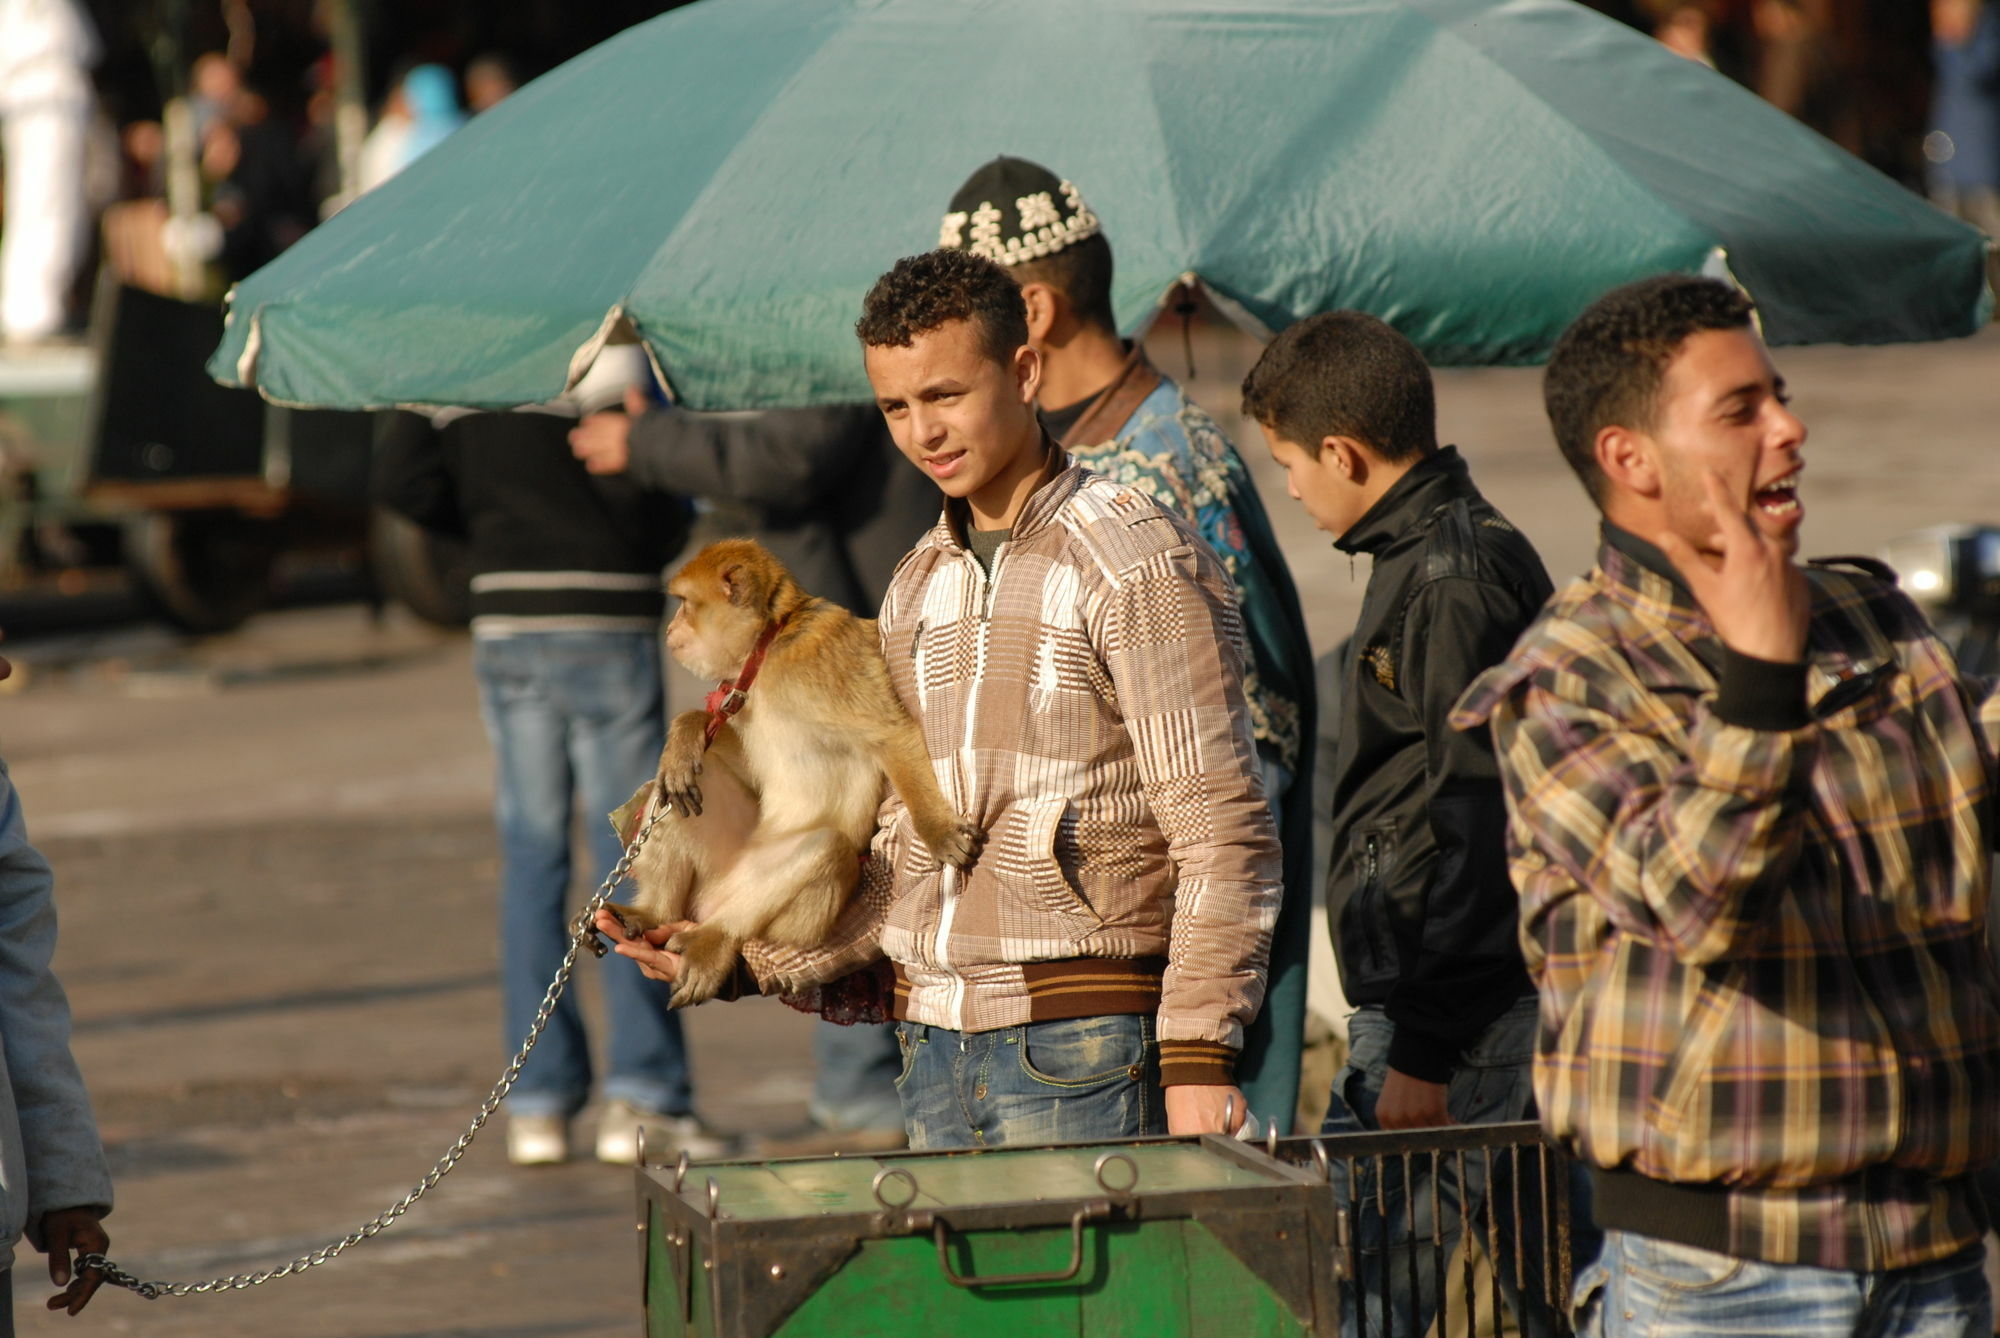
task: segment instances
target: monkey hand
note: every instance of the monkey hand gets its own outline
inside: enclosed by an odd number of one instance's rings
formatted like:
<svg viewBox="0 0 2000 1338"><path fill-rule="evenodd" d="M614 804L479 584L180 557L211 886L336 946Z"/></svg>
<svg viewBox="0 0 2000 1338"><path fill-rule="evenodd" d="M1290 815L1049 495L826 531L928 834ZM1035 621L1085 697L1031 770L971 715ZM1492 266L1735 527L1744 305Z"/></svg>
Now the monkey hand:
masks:
<svg viewBox="0 0 2000 1338"><path fill-rule="evenodd" d="M697 778L702 770L702 754L699 735L691 739L685 732L675 731L661 755L658 777L659 793L662 803L677 809L685 816L699 816L702 811L702 794Z"/></svg>
<svg viewBox="0 0 2000 1338"><path fill-rule="evenodd" d="M606 902L597 914L596 921L599 930L621 940L639 939L646 931L659 927L663 921L632 906L614 902Z"/></svg>
<svg viewBox="0 0 2000 1338"><path fill-rule="evenodd" d="M984 833L976 824L947 810L944 821L918 824L918 834L934 857L941 863L953 867L962 868L969 864L983 841Z"/></svg>
<svg viewBox="0 0 2000 1338"><path fill-rule="evenodd" d="M716 996L732 979L740 945L733 936L716 924L685 927L666 940L668 951L679 954L678 983L673 995L673 1007L679 1009L704 1002Z"/></svg>

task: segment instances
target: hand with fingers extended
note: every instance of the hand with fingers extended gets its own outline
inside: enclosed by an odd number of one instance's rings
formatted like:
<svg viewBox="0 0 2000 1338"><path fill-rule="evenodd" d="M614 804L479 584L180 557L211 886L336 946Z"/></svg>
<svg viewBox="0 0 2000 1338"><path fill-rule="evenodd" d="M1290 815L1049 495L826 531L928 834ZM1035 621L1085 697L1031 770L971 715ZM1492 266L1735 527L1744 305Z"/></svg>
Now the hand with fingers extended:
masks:
<svg viewBox="0 0 2000 1338"><path fill-rule="evenodd" d="M680 954L666 949L664 945L677 935L695 927L693 921L682 921L658 926L635 937L628 937L626 927L611 910L600 908L595 917L595 928L611 940L614 951L634 961L643 975L658 982L674 985L680 978L682 962Z"/></svg>
<svg viewBox="0 0 2000 1338"><path fill-rule="evenodd" d="M1660 548L1675 565L1724 644L1743 655L1780 663L1797 663L1805 658L1810 597L1803 571L1792 561L1792 543L1787 535L1768 533L1748 500L1730 498L1721 476L1710 470L1703 482L1717 533L1711 541L1720 558L1705 556L1677 534L1660 535Z"/></svg>
<svg viewBox="0 0 2000 1338"><path fill-rule="evenodd" d="M78 1268L75 1264L87 1255L104 1255L109 1249L108 1237L101 1223L101 1209L86 1206L51 1211L43 1216L41 1230L48 1256L51 1282L65 1290L47 1299L49 1310L63 1310L73 1317L86 1306L103 1281L103 1274L95 1268Z"/></svg>

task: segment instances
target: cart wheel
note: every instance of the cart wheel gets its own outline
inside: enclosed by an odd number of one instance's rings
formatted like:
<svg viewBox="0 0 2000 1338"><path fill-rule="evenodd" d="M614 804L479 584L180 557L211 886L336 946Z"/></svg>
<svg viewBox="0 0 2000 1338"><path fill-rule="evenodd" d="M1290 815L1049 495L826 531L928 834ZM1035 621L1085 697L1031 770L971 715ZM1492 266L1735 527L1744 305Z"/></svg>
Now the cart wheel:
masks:
<svg viewBox="0 0 2000 1338"><path fill-rule="evenodd" d="M380 586L424 620L443 627L463 627L471 621L470 547L461 540L440 536L387 509L377 508L372 515L369 538L370 558Z"/></svg>
<svg viewBox="0 0 2000 1338"><path fill-rule="evenodd" d="M145 600L159 617L181 630L205 635L232 630L265 605L271 592L270 576L281 542L280 522L229 511L158 511L135 516L124 527L124 563Z"/></svg>

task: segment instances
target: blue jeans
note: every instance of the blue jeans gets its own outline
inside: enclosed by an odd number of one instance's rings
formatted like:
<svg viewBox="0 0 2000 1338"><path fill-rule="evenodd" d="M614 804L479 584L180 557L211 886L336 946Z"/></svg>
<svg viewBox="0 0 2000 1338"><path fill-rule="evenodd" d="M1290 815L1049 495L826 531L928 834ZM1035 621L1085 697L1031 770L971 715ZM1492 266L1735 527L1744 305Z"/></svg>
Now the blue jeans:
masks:
<svg viewBox="0 0 2000 1338"><path fill-rule="evenodd" d="M609 872L623 850L607 816L654 774L664 741L664 708L658 638L645 632L529 633L475 640L474 659L484 722L498 762L496 820L502 851L501 940L504 1046L510 1056L525 1036L567 946L573 795L582 803L593 887ZM604 1093L649 1111L679 1114L691 1110L692 1094L682 1030L666 989L645 979L630 960L612 954L599 963L610 1026ZM558 1005L508 1100L511 1111L533 1115L571 1115L587 1102L593 1077L589 1049L573 984Z"/></svg>
<svg viewBox="0 0 2000 1338"><path fill-rule="evenodd" d="M1440 1282L1432 1239L1435 1226L1448 1262L1469 1217L1478 1225L1481 1205L1490 1198L1504 1258L1495 1263L1508 1304L1530 1338L1554 1332L1553 1316L1542 1298L1541 1222L1543 1210L1535 1161L1521 1160L1521 1184L1515 1185L1515 1158L1496 1150L1491 1161L1491 1183L1484 1154L1466 1154L1464 1184L1460 1185L1456 1157L1439 1158L1434 1205L1429 1158L1382 1159L1379 1186L1368 1161L1357 1162L1351 1176L1344 1158L1333 1158L1334 1183L1343 1201L1355 1204L1351 1218L1359 1255L1359 1278L1343 1295L1342 1334L1361 1332L1356 1296L1363 1298L1368 1335L1421 1335L1429 1329L1439 1306ZM1536 999L1520 999L1466 1048L1448 1083L1447 1106L1453 1120L1463 1124L1507 1123L1532 1118L1531 1064L1539 1010ZM1349 1020L1350 1058L1335 1079L1322 1134L1377 1132L1375 1110L1388 1069L1387 1056L1394 1029L1380 1006L1363 1006ZM1589 1224L1587 1183L1577 1169L1570 1177L1572 1258L1584 1261L1596 1251L1596 1234ZM1513 1223L1521 1221L1522 1287L1516 1285Z"/></svg>
<svg viewBox="0 0 2000 1338"><path fill-rule="evenodd" d="M1574 1304L1578 1335L1644 1335L1655 1338L1737 1335L1874 1338L1992 1338L1994 1303L1982 1270L1983 1247L1977 1246L1937 1261L1892 1271L1864 1273L1752 1261L1624 1231L1609 1231L1599 1257L1578 1276Z"/></svg>
<svg viewBox="0 0 2000 1338"><path fill-rule="evenodd" d="M896 1080L902 1069L902 1054L894 1023L842 1025L822 1020L814 1030L815 1077L809 1113L816 1126L833 1131L902 1130L904 1126Z"/></svg>
<svg viewBox="0 0 2000 1338"><path fill-rule="evenodd" d="M1135 1014L1040 1022L977 1033L963 1033L910 1022L899 1024L896 1032L905 1058L898 1084L911 1148L926 1151L1064 1142L1105 1141L1165 1132L1165 1114L1152 1016Z"/></svg>

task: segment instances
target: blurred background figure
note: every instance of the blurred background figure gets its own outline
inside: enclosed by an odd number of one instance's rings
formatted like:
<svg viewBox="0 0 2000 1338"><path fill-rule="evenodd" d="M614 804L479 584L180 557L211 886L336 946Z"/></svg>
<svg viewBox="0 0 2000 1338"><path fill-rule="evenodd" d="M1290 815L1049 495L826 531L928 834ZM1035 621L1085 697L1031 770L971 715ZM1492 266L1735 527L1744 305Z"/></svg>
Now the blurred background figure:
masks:
<svg viewBox="0 0 2000 1338"><path fill-rule="evenodd" d="M363 192L375 188L443 141L465 121L453 75L444 66L429 64L415 66L400 80L386 100L382 116L362 146L359 185Z"/></svg>
<svg viewBox="0 0 2000 1338"><path fill-rule="evenodd" d="M1934 73L1931 126L1924 142L1930 197L1942 208L1978 226L1990 236L2000 237L2000 11L1983 0L1931 0Z"/></svg>
<svg viewBox="0 0 2000 1338"><path fill-rule="evenodd" d="M1761 48L1756 89L1767 101L1824 133L1831 133L1838 102L1844 92L1832 54L1825 5L1814 0L1758 0L1753 12L1753 29Z"/></svg>
<svg viewBox="0 0 2000 1338"><path fill-rule="evenodd" d="M211 131L234 113L238 97L243 91L243 77L237 66L223 52L207 52L196 58L190 70L189 83L189 99L197 142L206 142Z"/></svg>
<svg viewBox="0 0 2000 1338"><path fill-rule="evenodd" d="M520 84L514 65L506 55L498 52L488 52L475 57L466 67L464 79L467 108L474 115L485 112L515 91Z"/></svg>
<svg viewBox="0 0 2000 1338"><path fill-rule="evenodd" d="M210 210L219 228L218 260L226 283L234 283L271 260L305 234L314 221L309 163L293 130L273 115L269 96L253 82L239 79L220 115L211 120L201 140L201 167Z"/></svg>
<svg viewBox="0 0 2000 1338"><path fill-rule="evenodd" d="M688 532L686 504L623 479L593 477L571 454L567 436L579 413L612 404L650 375L641 350L629 345L606 350L565 401L509 412L397 413L377 441L376 499L427 528L465 538L470 545L474 663L483 720L496 757L495 814L502 856L500 921L504 1053L511 1056L528 1030L568 943L573 820L580 811L587 835L592 887L608 873L624 848L607 818L656 772L666 732L660 650L664 565L678 553ZM606 957L601 967L610 1035L594 1149L599 1160L629 1164L637 1158L641 1129L655 1153L714 1157L726 1148L696 1120L684 1036L667 989L644 979L629 959ZM509 1159L518 1165L554 1164L569 1157L568 1123L591 1098L592 1061L575 989L562 999L507 1101Z"/></svg>
<svg viewBox="0 0 2000 1338"><path fill-rule="evenodd" d="M87 17L71 0L0 0L0 156L4 156L4 216L0 216L0 337L8 345L31 344L61 333L69 321L68 295L86 247L86 149L94 96L88 73L98 56L97 36Z"/></svg>
<svg viewBox="0 0 2000 1338"><path fill-rule="evenodd" d="M1708 11L1699 3L1681 3L1672 7L1654 26L1654 37L1670 50L1683 57L1714 69L1715 61L1711 47L1712 21Z"/></svg>

